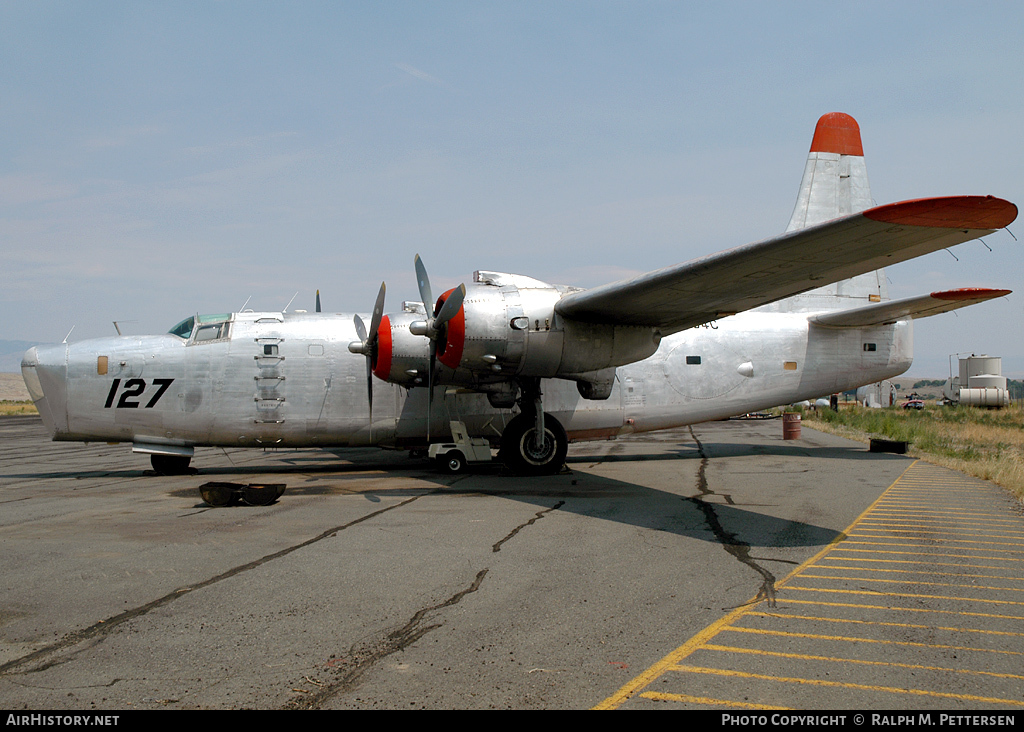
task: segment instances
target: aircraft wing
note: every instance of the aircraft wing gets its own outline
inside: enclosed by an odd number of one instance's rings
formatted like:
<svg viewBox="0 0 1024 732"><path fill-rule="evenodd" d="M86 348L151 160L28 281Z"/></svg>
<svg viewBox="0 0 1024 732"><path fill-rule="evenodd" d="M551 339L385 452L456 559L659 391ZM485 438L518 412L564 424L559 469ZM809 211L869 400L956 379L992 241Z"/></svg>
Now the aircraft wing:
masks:
<svg viewBox="0 0 1024 732"><path fill-rule="evenodd" d="M862 307L826 313L809 317L810 321L818 325L837 328L867 327L891 323L906 317L921 318L945 312L1010 294L1011 290L980 288L963 288L955 290L934 292L926 295L898 300L876 303Z"/></svg>
<svg viewBox="0 0 1024 732"><path fill-rule="evenodd" d="M656 327L665 335L759 306L821 286L984 236L1008 225L1017 217L1016 205L992 196L958 196L914 200L884 205L770 239L563 297L555 307L560 315L580 321Z"/></svg>

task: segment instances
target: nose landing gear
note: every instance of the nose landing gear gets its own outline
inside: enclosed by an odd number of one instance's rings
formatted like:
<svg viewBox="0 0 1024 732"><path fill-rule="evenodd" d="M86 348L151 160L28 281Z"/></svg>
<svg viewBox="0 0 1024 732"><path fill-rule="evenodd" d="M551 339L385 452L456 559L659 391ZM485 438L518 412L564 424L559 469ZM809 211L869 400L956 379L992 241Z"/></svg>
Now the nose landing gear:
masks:
<svg viewBox="0 0 1024 732"><path fill-rule="evenodd" d="M187 456L170 455L154 454L150 455L152 468L157 474L164 475L181 475L188 474L191 457Z"/></svg>

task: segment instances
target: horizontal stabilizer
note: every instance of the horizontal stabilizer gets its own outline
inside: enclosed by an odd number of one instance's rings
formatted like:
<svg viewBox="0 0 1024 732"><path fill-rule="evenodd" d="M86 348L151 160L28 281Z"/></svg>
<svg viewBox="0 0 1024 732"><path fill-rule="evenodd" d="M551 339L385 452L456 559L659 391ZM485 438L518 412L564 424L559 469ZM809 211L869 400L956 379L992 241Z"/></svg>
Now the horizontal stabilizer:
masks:
<svg viewBox="0 0 1024 732"><path fill-rule="evenodd" d="M1011 290L982 288L964 288L955 290L935 292L926 295L898 300L877 303L862 307L816 315L809 318L810 322L822 326L837 328L867 327L888 324L907 317L920 318L938 314L1010 294Z"/></svg>

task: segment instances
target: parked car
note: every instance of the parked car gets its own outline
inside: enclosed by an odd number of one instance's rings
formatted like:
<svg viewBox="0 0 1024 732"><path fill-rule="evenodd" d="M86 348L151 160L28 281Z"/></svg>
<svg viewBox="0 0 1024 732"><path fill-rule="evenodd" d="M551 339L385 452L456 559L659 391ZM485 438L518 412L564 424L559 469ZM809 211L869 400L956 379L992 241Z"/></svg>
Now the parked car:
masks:
<svg viewBox="0 0 1024 732"><path fill-rule="evenodd" d="M902 405L904 409L916 409L920 410L924 409L925 405L924 401L919 399L911 399Z"/></svg>

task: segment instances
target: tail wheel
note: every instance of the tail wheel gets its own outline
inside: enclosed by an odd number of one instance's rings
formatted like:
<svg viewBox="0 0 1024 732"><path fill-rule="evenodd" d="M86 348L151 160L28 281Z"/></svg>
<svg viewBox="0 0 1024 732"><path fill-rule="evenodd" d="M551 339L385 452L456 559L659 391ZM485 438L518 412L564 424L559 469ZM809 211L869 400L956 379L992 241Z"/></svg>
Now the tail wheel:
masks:
<svg viewBox="0 0 1024 732"><path fill-rule="evenodd" d="M499 456L509 470L518 475L548 475L558 473L564 464L568 445L566 433L558 421L546 413L544 419L545 434L543 444L539 448L535 443L536 421L532 416L520 414L507 425L502 435Z"/></svg>

